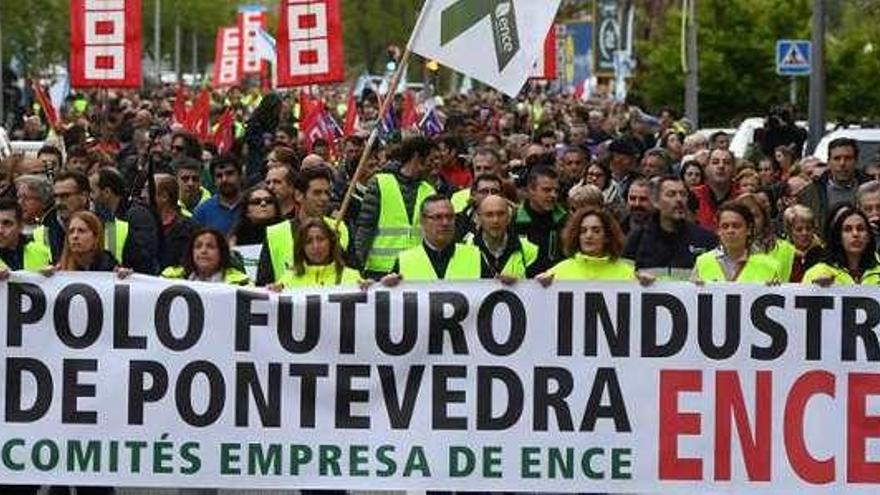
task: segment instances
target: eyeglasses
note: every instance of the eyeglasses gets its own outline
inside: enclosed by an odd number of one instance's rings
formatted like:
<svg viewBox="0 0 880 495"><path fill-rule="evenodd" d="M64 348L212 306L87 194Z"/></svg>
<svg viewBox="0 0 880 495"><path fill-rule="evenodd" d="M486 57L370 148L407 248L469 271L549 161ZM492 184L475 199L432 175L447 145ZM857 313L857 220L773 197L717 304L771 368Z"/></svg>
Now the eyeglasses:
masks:
<svg viewBox="0 0 880 495"><path fill-rule="evenodd" d="M184 152L185 151L185 147L180 145L172 145L171 148L172 151L180 152Z"/></svg>
<svg viewBox="0 0 880 495"><path fill-rule="evenodd" d="M248 202L249 205L256 206L267 206L271 204L271 198L263 197L259 198L251 198Z"/></svg>

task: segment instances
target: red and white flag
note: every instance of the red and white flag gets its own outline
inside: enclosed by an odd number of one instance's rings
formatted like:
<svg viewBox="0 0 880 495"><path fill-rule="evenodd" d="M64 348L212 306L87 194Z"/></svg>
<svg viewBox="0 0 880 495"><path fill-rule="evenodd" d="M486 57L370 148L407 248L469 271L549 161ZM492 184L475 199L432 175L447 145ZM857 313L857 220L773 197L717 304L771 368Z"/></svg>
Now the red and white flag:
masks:
<svg viewBox="0 0 880 495"><path fill-rule="evenodd" d="M141 83L141 0L70 0L70 82L72 87L80 88L97 87L139 87Z"/></svg>
<svg viewBox="0 0 880 495"><path fill-rule="evenodd" d="M59 121L59 118L56 110L51 100L45 90L40 83L36 81L32 81L32 89L45 117L46 121L50 128L57 129Z"/></svg>
<svg viewBox="0 0 880 495"><path fill-rule="evenodd" d="M241 42L239 30L237 26L231 26L218 28L215 47L215 59L213 77L213 86L218 88L234 86L240 84L240 46Z"/></svg>
<svg viewBox="0 0 880 495"><path fill-rule="evenodd" d="M344 59L340 0L280 0L280 17L277 38L277 78L279 87L340 82L344 80Z"/></svg>
<svg viewBox="0 0 880 495"><path fill-rule="evenodd" d="M554 24L550 29L545 40L544 46L530 73L529 77L535 79L554 80L557 76L557 46L556 25Z"/></svg>
<svg viewBox="0 0 880 495"><path fill-rule="evenodd" d="M239 8L237 19L240 36L239 61L239 67L241 75L249 75L253 74L262 75L267 72L268 67L259 53L257 44L259 31L267 28L267 15L265 7L257 5L252 5Z"/></svg>

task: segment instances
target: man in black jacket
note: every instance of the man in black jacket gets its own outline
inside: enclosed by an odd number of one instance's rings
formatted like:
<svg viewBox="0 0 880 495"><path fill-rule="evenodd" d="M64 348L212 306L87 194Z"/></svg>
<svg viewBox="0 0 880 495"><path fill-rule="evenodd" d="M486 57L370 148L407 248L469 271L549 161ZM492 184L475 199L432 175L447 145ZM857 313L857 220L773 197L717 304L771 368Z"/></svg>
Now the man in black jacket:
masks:
<svg viewBox="0 0 880 495"><path fill-rule="evenodd" d="M128 223L128 235L123 247L121 255L117 261L122 265L142 274L158 274L158 263L159 241L157 222L150 210L129 200L124 179L121 173L115 168L108 167L101 169L90 177L92 193L92 199L97 207L102 207L97 212L108 226L118 219ZM113 246L107 244L106 248L118 256Z"/></svg>
<svg viewBox="0 0 880 495"><path fill-rule="evenodd" d="M677 280L688 280L697 257L701 254L715 248L718 242L715 234L687 219L687 188L680 179L673 177L664 177L651 182L651 199L657 213L646 225L629 233L623 256L635 262L636 269L643 273L651 274L658 278Z"/></svg>

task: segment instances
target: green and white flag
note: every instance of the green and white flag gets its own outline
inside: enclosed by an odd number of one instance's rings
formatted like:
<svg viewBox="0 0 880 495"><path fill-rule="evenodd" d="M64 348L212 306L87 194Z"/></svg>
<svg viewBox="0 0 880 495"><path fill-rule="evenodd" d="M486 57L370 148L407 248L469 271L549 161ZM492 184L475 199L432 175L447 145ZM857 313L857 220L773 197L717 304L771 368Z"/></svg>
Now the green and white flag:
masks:
<svg viewBox="0 0 880 495"><path fill-rule="evenodd" d="M516 96L527 79L532 66L539 56L545 39L560 4L560 0L427 0L414 30L410 44L412 51L447 66L497 89L511 96Z"/></svg>

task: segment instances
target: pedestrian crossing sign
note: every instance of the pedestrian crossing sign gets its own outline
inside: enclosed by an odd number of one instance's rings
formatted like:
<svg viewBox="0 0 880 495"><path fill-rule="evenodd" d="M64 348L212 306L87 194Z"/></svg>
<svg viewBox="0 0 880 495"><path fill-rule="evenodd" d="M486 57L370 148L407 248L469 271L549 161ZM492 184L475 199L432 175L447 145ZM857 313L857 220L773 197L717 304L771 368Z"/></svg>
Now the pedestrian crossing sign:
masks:
<svg viewBox="0 0 880 495"><path fill-rule="evenodd" d="M811 42L806 40L778 40L776 47L776 70L777 74L786 76L809 75L811 71Z"/></svg>

